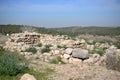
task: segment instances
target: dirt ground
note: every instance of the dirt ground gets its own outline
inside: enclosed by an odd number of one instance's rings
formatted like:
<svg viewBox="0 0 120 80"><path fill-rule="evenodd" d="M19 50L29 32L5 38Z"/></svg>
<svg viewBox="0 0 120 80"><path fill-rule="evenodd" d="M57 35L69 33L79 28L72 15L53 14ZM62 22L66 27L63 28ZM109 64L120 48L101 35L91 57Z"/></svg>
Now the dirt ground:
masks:
<svg viewBox="0 0 120 80"><path fill-rule="evenodd" d="M38 71L42 71L40 70L46 67L48 67L55 70L55 72L49 76L49 80L120 80L120 72L112 70L108 70L104 67L90 64L83 64L85 63L79 64L60 64L62 65L58 64L53 64L42 62L35 60L37 61L33 61L34 65L34 68Z"/></svg>

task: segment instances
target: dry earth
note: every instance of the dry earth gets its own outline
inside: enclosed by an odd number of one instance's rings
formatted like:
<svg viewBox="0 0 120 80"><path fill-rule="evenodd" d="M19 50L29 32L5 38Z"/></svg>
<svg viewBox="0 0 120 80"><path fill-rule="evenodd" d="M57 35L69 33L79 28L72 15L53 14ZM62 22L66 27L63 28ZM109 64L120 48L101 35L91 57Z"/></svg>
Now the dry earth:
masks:
<svg viewBox="0 0 120 80"><path fill-rule="evenodd" d="M38 71L40 71L48 67L55 70L55 72L49 76L49 80L120 80L120 72L112 70L108 70L104 67L91 64L84 64L86 63L80 64L65 64L61 65L57 64L51 64L43 62L41 62L37 60L31 62L33 63L32 66L32 67Z"/></svg>

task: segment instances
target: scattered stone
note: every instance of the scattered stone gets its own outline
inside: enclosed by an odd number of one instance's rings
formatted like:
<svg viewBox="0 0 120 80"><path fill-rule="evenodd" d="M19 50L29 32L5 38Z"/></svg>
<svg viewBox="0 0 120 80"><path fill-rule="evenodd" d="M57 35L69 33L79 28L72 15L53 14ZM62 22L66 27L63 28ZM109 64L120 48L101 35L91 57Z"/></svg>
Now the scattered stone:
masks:
<svg viewBox="0 0 120 80"><path fill-rule="evenodd" d="M70 54L68 55L72 54L73 49L71 48L67 48L66 50L66 54Z"/></svg>
<svg viewBox="0 0 120 80"><path fill-rule="evenodd" d="M57 55L61 53L60 52L59 50L52 50L53 55Z"/></svg>
<svg viewBox="0 0 120 80"><path fill-rule="evenodd" d="M93 50L94 49L94 45L87 45L87 49L89 50Z"/></svg>
<svg viewBox="0 0 120 80"><path fill-rule="evenodd" d="M69 58L69 63L76 64L81 64L82 62L82 60L81 59L73 58Z"/></svg>
<svg viewBox="0 0 120 80"><path fill-rule="evenodd" d="M23 75L20 79L21 80L36 80L36 78L34 76L27 73Z"/></svg>
<svg viewBox="0 0 120 80"><path fill-rule="evenodd" d="M70 55L69 54L65 54L62 56L66 59L70 58Z"/></svg>

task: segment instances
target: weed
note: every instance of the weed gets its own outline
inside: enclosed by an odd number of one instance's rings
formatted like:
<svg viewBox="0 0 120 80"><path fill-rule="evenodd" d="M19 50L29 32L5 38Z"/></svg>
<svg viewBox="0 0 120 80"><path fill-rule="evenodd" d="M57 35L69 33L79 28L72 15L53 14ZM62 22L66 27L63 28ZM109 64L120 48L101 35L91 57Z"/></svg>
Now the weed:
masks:
<svg viewBox="0 0 120 80"><path fill-rule="evenodd" d="M0 56L0 75L5 75L14 76L20 73L24 70L28 68L28 64L27 63L23 57L15 53L11 53L10 51L6 51L3 55Z"/></svg>
<svg viewBox="0 0 120 80"><path fill-rule="evenodd" d="M62 64L65 64L65 62L60 59L62 58L58 57L53 59L50 61L50 63L55 64L60 64L58 63Z"/></svg>
<svg viewBox="0 0 120 80"><path fill-rule="evenodd" d="M29 48L25 51L30 52L32 52L34 55L37 51L36 48L32 47Z"/></svg>
<svg viewBox="0 0 120 80"><path fill-rule="evenodd" d="M45 48L49 48L53 46L49 44L50 45L45 45Z"/></svg>
<svg viewBox="0 0 120 80"><path fill-rule="evenodd" d="M42 50L41 48L41 53L50 52L50 49L48 48L43 48Z"/></svg>
<svg viewBox="0 0 120 80"><path fill-rule="evenodd" d="M114 41L114 45L119 49L120 49L120 41L116 41L115 43Z"/></svg>
<svg viewBox="0 0 120 80"><path fill-rule="evenodd" d="M115 70L120 71L120 56L116 55L108 55L106 61L106 66L108 69L112 69Z"/></svg>
<svg viewBox="0 0 120 80"><path fill-rule="evenodd" d="M37 45L38 47L42 47L42 43L38 43Z"/></svg>
<svg viewBox="0 0 120 80"><path fill-rule="evenodd" d="M66 45L62 46L58 45L57 48L58 48L62 49L60 48L67 49L67 46Z"/></svg>

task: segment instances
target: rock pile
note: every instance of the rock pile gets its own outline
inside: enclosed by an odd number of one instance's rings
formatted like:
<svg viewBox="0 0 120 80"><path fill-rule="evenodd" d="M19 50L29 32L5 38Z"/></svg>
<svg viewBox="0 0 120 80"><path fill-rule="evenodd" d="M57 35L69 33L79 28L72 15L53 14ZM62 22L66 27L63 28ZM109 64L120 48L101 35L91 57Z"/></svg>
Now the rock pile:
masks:
<svg viewBox="0 0 120 80"><path fill-rule="evenodd" d="M34 33L26 32L25 33L21 33L11 34L10 38L6 43L6 44L5 48L10 50L13 51L17 51L21 54L25 55L25 57L29 59L30 58L40 58L41 60L49 62L49 60L54 58L55 57L60 56L64 62L65 61L67 63L83 63L81 62L90 63L101 64L105 61L107 54L114 53L120 53L120 50L114 48L107 43L102 43L96 42L95 44L93 40L90 40L87 43L87 41L83 39L77 39L76 41L68 38L67 36L58 36L60 35L54 36L46 34L41 34L33 32ZM31 48L29 47L33 47L38 51L34 54L31 53L33 52L27 52L27 49ZM100 49L105 49L106 53L106 54L102 56L97 53L101 53L102 52L98 50ZM42 49L46 48L47 45L47 49L44 50L48 50L49 47L49 51L47 52L42 53ZM40 43L41 43L41 47L40 47L36 45ZM92 54L89 53L92 51ZM95 52L98 51L100 52Z"/></svg>

